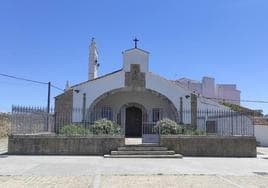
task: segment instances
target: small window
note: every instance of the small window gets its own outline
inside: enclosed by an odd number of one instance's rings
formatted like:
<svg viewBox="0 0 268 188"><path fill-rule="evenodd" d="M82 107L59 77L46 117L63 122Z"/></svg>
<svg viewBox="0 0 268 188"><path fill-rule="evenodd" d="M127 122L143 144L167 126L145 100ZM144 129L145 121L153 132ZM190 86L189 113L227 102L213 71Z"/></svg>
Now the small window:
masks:
<svg viewBox="0 0 268 188"><path fill-rule="evenodd" d="M160 108L154 108L153 111L153 122L157 122L162 119L162 116L163 112L162 114L163 110Z"/></svg>
<svg viewBox="0 0 268 188"><path fill-rule="evenodd" d="M102 107L101 113L101 117L109 120L113 120L112 108L108 106L103 106L105 107Z"/></svg>

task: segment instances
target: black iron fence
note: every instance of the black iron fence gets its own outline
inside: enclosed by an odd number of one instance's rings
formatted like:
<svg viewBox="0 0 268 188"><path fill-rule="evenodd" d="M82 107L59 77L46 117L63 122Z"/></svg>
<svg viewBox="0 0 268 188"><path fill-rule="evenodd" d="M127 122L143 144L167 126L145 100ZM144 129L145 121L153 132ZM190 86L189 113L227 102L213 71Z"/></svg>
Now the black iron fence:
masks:
<svg viewBox="0 0 268 188"><path fill-rule="evenodd" d="M104 134L125 134L125 130L129 126L126 122L125 112L120 111L116 112L111 108L104 108L100 110L94 110L92 111L80 109L75 109L56 112L52 109L50 109L48 114L46 108L13 106L11 117L12 122L11 129L11 134L54 134L77 135ZM157 111L152 109L143 113L140 121L137 123L143 135L169 134L184 135L197 135L246 136L254 136L254 118L253 114L241 112L237 112L230 110L203 110L205 109L197 110L195 113L190 110L185 110L178 112L179 116L177 117L168 114L161 110ZM110 120L104 122L103 119Z"/></svg>
<svg viewBox="0 0 268 188"><path fill-rule="evenodd" d="M14 134L48 134L54 132L55 125L54 120L54 114L53 109L49 109L49 114L47 108L35 107L34 107L13 106L12 105L11 124L11 133Z"/></svg>

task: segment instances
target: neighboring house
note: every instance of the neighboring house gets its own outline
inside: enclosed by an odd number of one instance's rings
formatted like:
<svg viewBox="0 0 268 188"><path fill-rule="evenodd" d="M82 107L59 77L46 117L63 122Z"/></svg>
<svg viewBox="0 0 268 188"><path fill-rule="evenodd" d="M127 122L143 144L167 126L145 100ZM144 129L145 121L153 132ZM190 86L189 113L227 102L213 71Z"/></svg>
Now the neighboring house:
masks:
<svg viewBox="0 0 268 188"><path fill-rule="evenodd" d="M113 72L99 77L97 76L98 60L96 45L94 39L90 46L90 50L88 74L89 80L66 88L65 92L55 98L55 110L56 114L65 112L70 115L66 115L64 119L58 119L59 122L69 123L82 122L87 122L91 123L100 118L105 118L117 122L121 127L126 137L140 137L142 133L142 127L148 123L154 123L164 118L168 118L172 120L186 124L196 124L200 122L199 126L204 126L209 118L208 110L228 110L229 108L214 101L194 94L192 88L186 88L173 81L168 80L156 74L149 71L149 52L138 48L136 43L134 48L123 51L123 62L122 69ZM207 87L207 95L212 97L214 89ZM202 117L197 117L197 109L205 111ZM204 83L213 84L213 80L208 79L204 79ZM188 117L183 116L184 109L189 109ZM219 126L222 121L217 124L210 121L211 126ZM223 132L223 129L214 129ZM214 119L220 115L213 116ZM73 109L82 109L75 111ZM197 88L201 85L197 84ZM205 88L205 85L200 88ZM225 119L227 116L223 116Z"/></svg>
<svg viewBox="0 0 268 188"><path fill-rule="evenodd" d="M256 117L254 118L255 132L254 130L255 135L258 145L266 147L268 147L268 118L266 117Z"/></svg>
<svg viewBox="0 0 268 188"><path fill-rule="evenodd" d="M212 98L218 99L220 101L224 101L235 104L240 104L240 95L241 93L237 88L235 84L216 84L215 86L215 79L213 78L207 77L203 77L201 82L199 81L193 80L186 78L182 78L176 81L179 84L194 92L195 92L203 96L203 97Z"/></svg>

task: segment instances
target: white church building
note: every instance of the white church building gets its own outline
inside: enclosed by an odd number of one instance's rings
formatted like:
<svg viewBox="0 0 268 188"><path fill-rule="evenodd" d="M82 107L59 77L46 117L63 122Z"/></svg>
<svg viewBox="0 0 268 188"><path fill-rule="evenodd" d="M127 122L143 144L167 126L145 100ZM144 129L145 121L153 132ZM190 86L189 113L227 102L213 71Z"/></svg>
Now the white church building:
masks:
<svg viewBox="0 0 268 188"><path fill-rule="evenodd" d="M99 65L96 43L93 39L89 48L89 56L88 79L84 82L66 88L65 92L55 98L55 112L71 112L71 117L66 121L75 122L93 122L98 119L102 118L106 118L118 123L121 127L126 137L138 137L142 136L142 126L148 122L156 122L161 119L166 118L186 124L197 124L198 120L195 115L198 109L207 110L224 110L229 109L215 101L204 98L193 93L191 89L181 86L175 82L164 78L150 71L150 63L149 59L150 53L137 47L138 40L136 38L134 48L125 50L122 55L122 68L113 72L99 77L97 73ZM186 109L192 112L187 116L183 116L183 111ZM82 109L82 113L76 113L74 109Z"/></svg>

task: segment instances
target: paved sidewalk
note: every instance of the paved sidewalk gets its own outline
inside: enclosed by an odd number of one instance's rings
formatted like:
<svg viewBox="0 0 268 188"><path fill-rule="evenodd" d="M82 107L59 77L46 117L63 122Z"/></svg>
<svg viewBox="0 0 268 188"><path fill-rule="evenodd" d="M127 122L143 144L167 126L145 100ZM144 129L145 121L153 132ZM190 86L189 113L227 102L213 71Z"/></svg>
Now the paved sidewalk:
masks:
<svg viewBox="0 0 268 188"><path fill-rule="evenodd" d="M230 176L208 175L142 175L127 175L123 176L103 175L97 176L0 176L0 186L3 187L19 187L17 188L24 187L37 187L39 188L44 187L48 187L67 188L72 187L113 188L134 188L138 187L141 188L162 187L167 188L171 187L200 188L244 188L259 187L264 188L268 186L268 177L254 176Z"/></svg>
<svg viewBox="0 0 268 188"><path fill-rule="evenodd" d="M105 159L101 157L73 156L12 156L2 155L0 158L0 187L20 187L20 185L27 187L62 187L153 187L178 187L179 184L182 187L268 187L268 159L258 158L197 158L187 157L183 159Z"/></svg>
<svg viewBox="0 0 268 188"><path fill-rule="evenodd" d="M0 155L0 187L90 187L97 188L102 187L106 188L120 187L124 188L145 187L214 187L268 187L268 148L258 148L258 158L210 158L186 157L182 159L105 159L102 157L78 156L22 156ZM1 151L6 151L6 141L2 139Z"/></svg>

